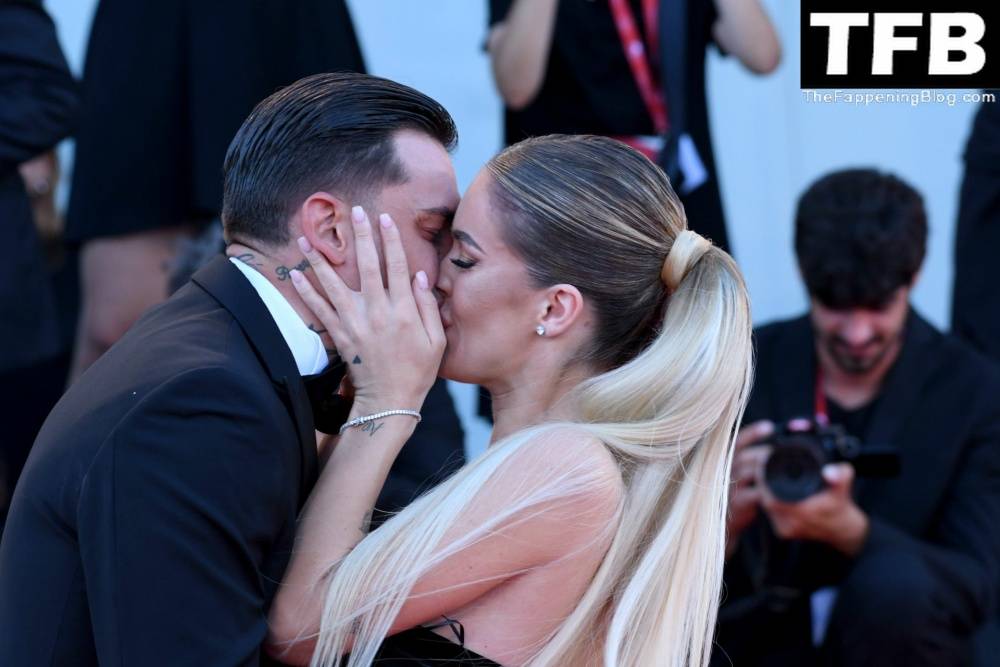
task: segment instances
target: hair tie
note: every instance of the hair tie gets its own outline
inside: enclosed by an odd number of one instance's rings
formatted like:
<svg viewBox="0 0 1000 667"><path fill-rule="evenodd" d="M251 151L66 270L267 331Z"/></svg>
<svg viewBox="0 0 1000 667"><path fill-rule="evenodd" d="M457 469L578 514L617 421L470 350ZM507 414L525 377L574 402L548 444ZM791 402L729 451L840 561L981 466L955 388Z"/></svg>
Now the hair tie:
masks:
<svg viewBox="0 0 1000 667"><path fill-rule="evenodd" d="M671 293L675 291L688 273L712 246L712 242L692 230L684 230L677 235L664 261L661 273L661 279Z"/></svg>

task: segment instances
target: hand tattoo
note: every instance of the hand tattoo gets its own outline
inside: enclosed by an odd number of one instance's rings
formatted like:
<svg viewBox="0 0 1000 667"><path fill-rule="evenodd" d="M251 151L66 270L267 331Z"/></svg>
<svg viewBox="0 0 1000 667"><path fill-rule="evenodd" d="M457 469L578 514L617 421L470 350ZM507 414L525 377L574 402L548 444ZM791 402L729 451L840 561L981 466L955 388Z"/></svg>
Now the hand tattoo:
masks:
<svg viewBox="0 0 1000 667"><path fill-rule="evenodd" d="M307 328L314 332L318 334L323 334L328 332L325 328L319 328L312 323L307 324Z"/></svg>
<svg viewBox="0 0 1000 667"><path fill-rule="evenodd" d="M303 272L310 267L308 260L304 260L290 269L283 265L276 267L275 271L280 281L284 281L289 279L291 270L296 270Z"/></svg>
<svg viewBox="0 0 1000 667"><path fill-rule="evenodd" d="M356 355L353 360L352 363L353 364L361 365L362 363L360 356Z"/></svg>

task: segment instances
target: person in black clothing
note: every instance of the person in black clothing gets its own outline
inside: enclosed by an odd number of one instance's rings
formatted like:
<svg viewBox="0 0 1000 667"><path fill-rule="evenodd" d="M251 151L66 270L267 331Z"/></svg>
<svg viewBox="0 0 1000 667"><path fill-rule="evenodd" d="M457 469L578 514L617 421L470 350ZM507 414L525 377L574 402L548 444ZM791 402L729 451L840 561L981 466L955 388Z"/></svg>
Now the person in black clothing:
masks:
<svg viewBox="0 0 1000 667"><path fill-rule="evenodd" d="M691 227L725 249L729 247L710 137L705 91L705 58L708 45L714 43L756 73L772 72L780 61L780 47L772 27L757 0L525 0L490 0L488 48L498 89L505 102L505 141L509 145L528 137L554 133L607 135L621 138L665 167L683 201ZM626 46L643 54L636 60L626 59ZM635 29L622 33L615 25L623 20Z"/></svg>
<svg viewBox="0 0 1000 667"><path fill-rule="evenodd" d="M59 391L36 379L39 375L48 378L48 366L53 365L60 351L58 315L40 240L33 222L32 210L17 166L50 150L74 129L79 94L58 42L55 27L38 1L0 0L0 249L4 255L0 267L0 419L5 428L0 443L0 529L5 517L9 498L37 430L57 398Z"/></svg>
<svg viewBox="0 0 1000 667"><path fill-rule="evenodd" d="M93 20L83 79L83 101L66 227L66 240L79 245L82 301L71 377L73 381L147 309L167 297L168 268L180 243L220 215L223 189L221 167L226 148L245 117L261 99L303 77L320 72L366 70L345 0L179 0L147 2L100 0ZM122 269L133 275L129 282L118 279Z"/></svg>
<svg viewBox="0 0 1000 667"><path fill-rule="evenodd" d="M1000 369L961 340L935 330L908 302L925 253L927 223L921 196L898 178L871 170L851 170L831 174L814 184L799 201L794 245L811 304L807 316L763 327L756 333L757 373L734 460L726 578L727 598L721 611L716 664L759 665L960 665L969 659L971 636L993 612L1000 556ZM790 428L809 428L810 421L840 424L866 448L890 445L900 454L901 474L889 478L859 477L849 462L823 467L823 489L799 502L779 502L763 477L767 459L776 426L798 419Z"/></svg>
<svg viewBox="0 0 1000 667"><path fill-rule="evenodd" d="M965 173L961 188L954 254L954 275L951 324L953 333L965 340L993 359L1000 360L1000 301L989 270L995 250L1000 247L1000 102L984 102L975 117L965 151ZM977 664L988 665L1000 652L1000 619L994 618L977 640Z"/></svg>
<svg viewBox="0 0 1000 667"><path fill-rule="evenodd" d="M315 430L336 433L351 405L336 396L345 369L329 337L292 289L289 274L302 260L294 239L303 234L324 250L347 282L358 283L349 219L352 202L366 202L395 214L409 263L434 282L450 219L459 199L448 150L456 141L454 122L440 104L410 88L365 75L341 73L311 76L275 94L257 108L278 107L277 115L262 135L237 135L227 155L223 218L230 256L216 258L168 301L150 311L64 395L43 425L15 493L0 552L0 665L259 665L268 609L293 547L298 513L316 478L319 465Z"/></svg>
<svg viewBox="0 0 1000 667"><path fill-rule="evenodd" d="M994 253L1000 246L1000 102L984 102L977 114L965 150L965 175L962 183L955 249L955 276L953 288L952 327L954 332L993 358L1000 359L1000 304L991 271Z"/></svg>

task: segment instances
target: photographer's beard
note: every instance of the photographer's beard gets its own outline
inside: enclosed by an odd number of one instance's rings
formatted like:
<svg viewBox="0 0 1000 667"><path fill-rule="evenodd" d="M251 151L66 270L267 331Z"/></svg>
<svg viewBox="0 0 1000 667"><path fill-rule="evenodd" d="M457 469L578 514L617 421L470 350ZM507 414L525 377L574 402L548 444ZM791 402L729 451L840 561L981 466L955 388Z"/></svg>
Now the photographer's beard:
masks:
<svg viewBox="0 0 1000 667"><path fill-rule="evenodd" d="M892 365L901 349L909 310L909 286L897 288L879 307L831 308L812 298L811 317L817 348L824 364L833 365L829 370L864 382L867 376L880 376Z"/></svg>
<svg viewBox="0 0 1000 667"><path fill-rule="evenodd" d="M862 376L882 367L887 359L895 355L902 341L901 331L890 337L875 336L861 345L852 345L836 334L822 336L820 343L828 357L837 367L843 373L854 376Z"/></svg>

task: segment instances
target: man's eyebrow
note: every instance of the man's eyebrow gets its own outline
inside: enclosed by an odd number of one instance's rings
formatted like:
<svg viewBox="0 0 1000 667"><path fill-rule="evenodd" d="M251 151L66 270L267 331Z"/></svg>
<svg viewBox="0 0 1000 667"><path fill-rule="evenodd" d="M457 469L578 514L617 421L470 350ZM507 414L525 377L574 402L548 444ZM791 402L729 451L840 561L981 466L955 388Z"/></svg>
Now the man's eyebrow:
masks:
<svg viewBox="0 0 1000 667"><path fill-rule="evenodd" d="M465 244L473 247L485 254L485 252L473 239L468 233L460 230L453 230L452 234L456 239Z"/></svg>
<svg viewBox="0 0 1000 667"><path fill-rule="evenodd" d="M419 214L442 217L447 225L449 226L455 215L455 210L447 207L434 207L430 208L419 209Z"/></svg>

